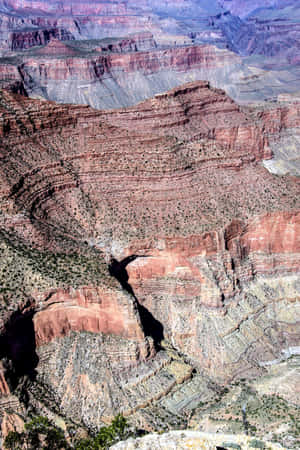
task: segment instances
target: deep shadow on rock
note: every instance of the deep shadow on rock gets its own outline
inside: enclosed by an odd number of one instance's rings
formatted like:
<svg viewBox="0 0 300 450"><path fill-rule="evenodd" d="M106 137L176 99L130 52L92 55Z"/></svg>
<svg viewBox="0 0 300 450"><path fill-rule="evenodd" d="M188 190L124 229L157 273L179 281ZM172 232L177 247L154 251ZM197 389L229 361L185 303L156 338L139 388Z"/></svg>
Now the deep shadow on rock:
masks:
<svg viewBox="0 0 300 450"><path fill-rule="evenodd" d="M5 376L13 391L18 385L21 378L27 376L32 382L36 377L36 370L39 360L36 350L36 344L34 326L33 321L34 311L31 311L24 314L18 310L17 312L13 313L8 323L6 324L5 331L0 338L0 358L3 359L6 370Z"/></svg>
<svg viewBox="0 0 300 450"><path fill-rule="evenodd" d="M163 325L157 320L154 317L148 309L141 305L136 297L131 285L128 283L129 277L126 268L127 265L138 257L137 255L132 255L121 261L117 261L116 259L112 259L109 266L109 270L110 274L118 280L123 288L130 294L134 297L137 303L140 317L144 331L146 336L152 337L157 347L164 338L163 329Z"/></svg>

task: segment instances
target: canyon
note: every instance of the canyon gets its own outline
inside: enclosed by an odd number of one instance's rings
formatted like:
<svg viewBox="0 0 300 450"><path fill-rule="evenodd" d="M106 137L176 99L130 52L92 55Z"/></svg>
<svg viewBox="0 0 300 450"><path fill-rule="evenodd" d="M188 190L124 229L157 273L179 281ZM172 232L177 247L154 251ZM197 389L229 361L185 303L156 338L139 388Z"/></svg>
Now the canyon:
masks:
<svg viewBox="0 0 300 450"><path fill-rule="evenodd" d="M250 445L243 432L292 448L298 448L299 391L300 251L300 188L299 7L295 1L267 0L263 2L234 0L120 1L59 1L4 0L0 9L0 445L11 430L21 431L29 418L40 414L61 425L68 435L94 433L121 412L135 429L148 432L186 429L216 434L211 440L204 434L179 435L182 440L194 439L199 445L224 445L223 433L233 433L235 445ZM149 436L138 441L140 445L160 445L167 437ZM129 441L114 448L130 448L138 443ZM168 436L180 445L176 432Z"/></svg>
<svg viewBox="0 0 300 450"><path fill-rule="evenodd" d="M300 103L271 104L267 107L240 107L220 89L213 88L206 82L191 82L126 109L112 110L94 110L87 106L72 106L30 99L1 90L1 207L2 291L1 316L3 344L1 386L4 431L11 420L10 410L25 414L26 408L18 398L18 392L26 392L28 406L52 418L59 413L67 422L92 429L108 422L120 411L137 426L150 430L183 424L188 410L200 401L212 401L227 384L243 378L264 376L273 360L284 361L285 355L296 350L299 340L299 181L296 176L271 174L261 165L272 158L271 146L283 134L300 126ZM25 363L21 355L31 355L32 367ZM32 339L23 343L24 329Z"/></svg>
<svg viewBox="0 0 300 450"><path fill-rule="evenodd" d="M54 3L44 2L5 2L0 11L0 86L37 98L43 98L64 103L87 104L96 108L115 108L132 105L140 101L189 81L208 80L215 87L225 89L230 96L240 103L274 100L281 94L297 94L299 83L299 7L296 2L266 2L259 8L256 2L231 2L196 0L172 2L131 2L99 2L87 4L79 1ZM57 40L64 42L64 48L58 49Z"/></svg>

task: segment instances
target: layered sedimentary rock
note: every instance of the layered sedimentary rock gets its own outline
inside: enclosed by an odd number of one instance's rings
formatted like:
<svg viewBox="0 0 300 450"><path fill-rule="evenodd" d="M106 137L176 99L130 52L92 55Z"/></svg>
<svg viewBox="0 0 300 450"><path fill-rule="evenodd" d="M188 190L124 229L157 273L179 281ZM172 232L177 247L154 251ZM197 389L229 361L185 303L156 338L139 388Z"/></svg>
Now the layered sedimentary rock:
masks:
<svg viewBox="0 0 300 450"><path fill-rule="evenodd" d="M200 367L216 378L228 374L249 373L273 357L283 344L286 349L297 346L298 338L296 329L299 325L299 300L297 284L297 275L299 268L299 214L273 214L255 220L247 226L234 222L225 230L225 236L207 233L203 235L185 239L160 241L160 248L133 249L138 253L145 254L145 257L139 258L128 266L129 282L140 301L164 326L165 335L172 341L174 345L200 362ZM274 345L272 329L274 321L281 324L276 332L283 335L278 341L279 347Z"/></svg>
<svg viewBox="0 0 300 450"><path fill-rule="evenodd" d="M74 39L73 33L76 28L72 20L65 19L63 23L58 19L34 16L23 15L6 14L2 13L0 16L0 48L3 52L21 50L27 49L31 47L45 45L53 38L64 40Z"/></svg>
<svg viewBox="0 0 300 450"><path fill-rule="evenodd" d="M0 64L0 71L6 81L6 72L10 72L10 78L13 79L13 70L15 70L15 77L14 82L18 81L23 84L25 90L31 97L45 97L49 99L65 103L89 104L94 107L101 108L114 108L122 106L128 106L162 91L188 80L208 78L213 81L215 85L230 85L230 80L236 70L241 69L241 61L237 56L230 52L210 46L192 46L177 48L169 48L164 50L156 49L154 40L147 34L140 34L129 38L106 44L100 42L94 49L92 57L88 47L85 51L89 55L82 57L82 51L71 45L59 44L55 40L43 48L36 50L29 58L27 57L15 67L15 63L9 66ZM127 46L135 51L114 53L114 47L123 48ZM151 51L136 51L148 46L153 47Z"/></svg>
<svg viewBox="0 0 300 450"><path fill-rule="evenodd" d="M9 38L11 41L11 50L21 50L36 46L37 45L44 45L48 43L53 38L61 40L68 40L73 39L72 35L64 29L55 28L51 29L39 30L34 30L18 32L12 32Z"/></svg>
<svg viewBox="0 0 300 450"><path fill-rule="evenodd" d="M121 411L142 427L153 429L160 411L176 420L186 406L216 395L218 383L263 373L266 366L296 348L299 337L299 181L295 177L271 175L261 163L272 156L269 143L281 139L281 133L299 128L299 104L270 106L266 111L238 107L223 91L213 88L205 81L179 87L130 108L113 111L96 111L86 106L70 106L28 99L1 91L0 151L1 165L1 248L3 256L1 304L4 374L1 383L3 393L7 396L5 381L13 394L23 376L32 379L26 387L30 403L40 412L56 411L93 429ZM32 367L25 364L20 354L31 354ZM22 340L24 329L31 340ZM159 347L164 338L169 346ZM11 340L17 344L12 347L6 344Z"/></svg>
<svg viewBox="0 0 300 450"><path fill-rule="evenodd" d="M103 41L102 45L97 48L96 46L96 50L103 51L107 51L117 53L123 53L135 51L139 51L155 49L157 46L152 34L149 32L130 34L127 38L119 39L116 38L112 40L108 38L108 39Z"/></svg>
<svg viewBox="0 0 300 450"><path fill-rule="evenodd" d="M278 94L298 91L299 64L299 8L295 1L285 2L264 2L259 9L256 2L188 1L176 2L97 2L89 4L80 1L70 2L66 1L52 4L45 2L7 2L2 9L0 23L0 49L5 58L0 61L1 65L16 65L20 73L12 83L0 79L0 86L38 98L42 97L53 101L89 104L97 108L113 108L131 105L187 81L207 79L216 87L221 87L238 102L245 102L276 98ZM47 44L54 39L77 43L70 50L68 46L55 49L59 60L54 58L55 48L48 48ZM203 50L191 50L191 44L206 45L205 53L209 53L209 68L204 59L200 65L199 55ZM112 59L100 57L98 52L112 52L122 54ZM109 37L119 39L114 41L93 46L93 41ZM183 58L185 51L189 53L190 60L178 65L178 60ZM36 52L25 51L37 46L47 46ZM148 53L139 55L125 54L142 50ZM245 64L233 54L243 55ZM265 55L269 60L262 60L258 55ZM220 57L224 59L222 67L218 64ZM192 54L198 53L197 62ZM139 33L140 38L129 35ZM208 50L208 45L217 46ZM225 52L229 48L233 53ZM149 38L150 33L155 39ZM78 44L83 39L83 45Z"/></svg>
<svg viewBox="0 0 300 450"><path fill-rule="evenodd" d="M258 116L264 123L269 136L269 142L272 153L272 159L264 162L265 167L273 173L281 175L283 174L287 174L299 176L300 172L299 147L299 114L297 97L292 100L289 96L290 102L281 104L280 108L267 108L263 111L259 109L254 110L254 117Z"/></svg>
<svg viewBox="0 0 300 450"><path fill-rule="evenodd" d="M299 8L295 0L278 2L273 0L262 2L213 0L215 1L197 0L170 2L153 1L137 2L132 0L128 2L100 2L89 3L77 1L73 2L66 1L52 4L45 2L7 2L2 10L3 19L0 28L2 35L2 48L20 49L43 44L49 41L50 36L65 40L74 38L79 39L92 39L109 36L118 36L134 32L147 30L154 33L159 42L175 46L186 41L187 35L201 43L205 42L229 48L244 54L262 54L270 56L287 53L292 57L297 49ZM278 44L278 33L281 37Z"/></svg>
<svg viewBox="0 0 300 450"><path fill-rule="evenodd" d="M116 292L90 288L83 288L81 292L75 290L70 292L62 290L56 291L49 293L44 293L47 299L43 304L43 309L35 314L34 319L34 325L36 336L36 342L37 346L44 345L58 337L63 337L72 331L85 331L98 334L102 333L109 334L114 334L118 336L137 341L143 341L144 335L135 314L134 305L127 300L125 296L117 296Z"/></svg>

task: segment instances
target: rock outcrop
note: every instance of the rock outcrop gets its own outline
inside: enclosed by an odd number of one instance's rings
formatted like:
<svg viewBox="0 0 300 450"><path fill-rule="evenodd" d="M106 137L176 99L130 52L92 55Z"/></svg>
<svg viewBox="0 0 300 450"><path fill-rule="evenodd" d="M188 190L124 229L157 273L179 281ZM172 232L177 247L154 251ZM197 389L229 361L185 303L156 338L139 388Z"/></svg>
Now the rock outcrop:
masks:
<svg viewBox="0 0 300 450"><path fill-rule="evenodd" d="M151 430L157 427L160 414L173 426L179 422L186 405L215 397L220 385L239 378L260 375L273 360L280 360L287 349L296 348L299 337L299 181L295 177L271 175L261 163L272 156L269 143L281 138L281 133L299 128L299 104L271 106L267 109L239 107L221 90L212 88L207 82L194 82L179 87L130 108L113 111L98 111L85 106L73 106L29 99L2 91L0 99L0 172L0 237L3 265L1 269L1 329L3 370L0 385L7 405L12 405L17 387L26 389L29 404L42 413L55 411L92 429L108 421L120 411L141 427ZM4 403L2 416L10 410Z"/></svg>
<svg viewBox="0 0 300 450"><path fill-rule="evenodd" d="M213 450L217 448L226 448L226 446L243 450L251 448L251 441L254 440L244 435L237 435L215 434L204 433L189 431L172 431L163 435L153 434L137 439L131 439L114 445L110 447L113 450L131 450L135 449L146 450L166 448L175 449L184 449L188 448L193 449L202 449ZM278 444L266 442L262 443L272 450L283 448Z"/></svg>
<svg viewBox="0 0 300 450"><path fill-rule="evenodd" d="M159 240L159 248L145 247L130 249L146 256L137 259L128 266L129 282L140 301L164 326L164 333L174 346L201 363L199 367L215 379L226 376L236 376L242 372L248 375L269 360L276 359L272 355L275 348L269 353L265 350L272 347L274 333L284 337L279 339L286 348L297 346L298 339L296 330L299 324L299 297L297 291L297 276L299 265L299 214L273 214L255 220L247 226L234 222L226 228L224 236L207 233L201 236L183 239ZM280 326L270 334L270 329L265 325L271 321L280 322Z"/></svg>
<svg viewBox="0 0 300 450"><path fill-rule="evenodd" d="M64 29L56 28L51 28L49 29L42 29L26 31L15 31L10 34L9 39L11 42L11 50L15 51L27 49L36 46L45 45L53 39L58 39L64 41L74 39L71 33Z"/></svg>
<svg viewBox="0 0 300 450"><path fill-rule="evenodd" d="M140 34L131 38L108 43L100 41L93 49L76 46L62 44L52 40L47 46L36 50L24 58L22 56L18 64L12 61L12 65L0 64L0 70L3 74L2 78L6 82L6 72L10 72L11 81L22 83L27 93L32 97L44 97L48 99L64 103L88 104L97 108L114 108L131 105L191 79L211 79L214 85L223 85L230 86L230 80L234 73L242 67L240 59L231 52L207 45L199 46L192 46L162 49L155 48L155 42L147 35ZM143 51L136 51L148 46L154 46L151 50ZM13 70L16 71L13 79ZM119 48L119 53L114 51Z"/></svg>
<svg viewBox="0 0 300 450"><path fill-rule="evenodd" d="M4 57L0 65L15 64L20 72L12 84L0 79L0 87L10 87L13 92L25 92L35 98L44 98L65 103L88 104L97 108L113 108L131 105L188 81L199 80L208 80L216 87L224 88L231 97L240 102L246 102L276 98L280 94L298 91L299 73L299 25L297 19L300 9L295 1L274 2L270 0L257 7L258 2L218 1L195 0L172 2L150 1L138 2L131 0L127 2L71 2L67 1L51 4L47 2L6 2L0 13L0 51ZM47 44L53 39L74 43L71 48L67 45L59 47ZM102 38L108 41L94 45L93 41ZM36 46L47 46L36 52ZM262 59L256 55L263 55L268 59ZM293 71L293 78L288 74Z"/></svg>
<svg viewBox="0 0 300 450"><path fill-rule="evenodd" d="M139 32L141 33L130 34L127 38L119 39L116 38L103 40L101 46L94 48L97 50L103 52L123 53L140 51L151 50L156 49L157 45L152 33L148 32Z"/></svg>

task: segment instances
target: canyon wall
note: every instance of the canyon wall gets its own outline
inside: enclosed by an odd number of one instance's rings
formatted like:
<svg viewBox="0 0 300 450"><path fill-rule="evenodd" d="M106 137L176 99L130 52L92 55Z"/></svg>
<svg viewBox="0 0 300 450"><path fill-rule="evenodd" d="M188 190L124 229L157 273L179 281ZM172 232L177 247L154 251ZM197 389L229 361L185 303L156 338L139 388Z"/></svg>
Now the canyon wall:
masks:
<svg viewBox="0 0 300 450"><path fill-rule="evenodd" d="M114 108L131 105L188 81L209 80L213 86L223 88L232 97L241 103L276 99L279 94L298 91L299 67L299 7L294 1L280 2L267 1L260 5L256 2L210 2L206 0L181 2L104 2L88 3L79 1L52 3L42 2L6 2L0 13L0 50L3 57L0 61L1 71L4 66L15 65L20 73L12 83L1 77L0 85L13 91L26 93L34 98L43 98L64 103L88 104L97 108ZM52 39L73 43L71 51L66 45L64 54L62 47L50 50L47 46ZM93 41L102 38L110 40L94 45Z"/></svg>
<svg viewBox="0 0 300 450"><path fill-rule="evenodd" d="M286 83L283 76L280 82L270 73L254 67L249 68L242 62L241 58L232 52L209 45L198 45L161 49L149 33L139 33L130 37L106 42L99 40L93 44L81 44L69 42L63 44L54 39L46 46L32 50L25 57L21 55L7 58L0 66L0 84L4 87L13 89L16 84L20 85L27 94L34 98L44 98L64 103L88 104L97 108L115 108L132 105L140 101L185 82L193 80L209 80L214 87L221 87L233 98L242 103L255 102L266 96L275 97L285 89ZM295 83L288 83L292 92L296 87Z"/></svg>
<svg viewBox="0 0 300 450"><path fill-rule="evenodd" d="M221 90L213 88L206 82L192 82L126 109L98 111L86 106L65 105L25 98L1 91L0 151L1 195L0 233L2 254L1 279L1 369L2 415L23 407L14 396L21 388L26 390L28 402L42 414L60 414L92 429L108 422L120 411L138 425L150 429L183 419L176 398L184 397L187 402L213 397L221 386L230 381L265 374L266 367L297 347L299 336L299 181L296 177L271 175L261 164L272 157L270 145L280 139L282 134L300 128L299 103L270 105L265 109L240 107Z"/></svg>

